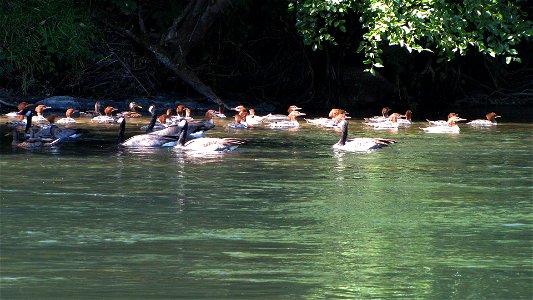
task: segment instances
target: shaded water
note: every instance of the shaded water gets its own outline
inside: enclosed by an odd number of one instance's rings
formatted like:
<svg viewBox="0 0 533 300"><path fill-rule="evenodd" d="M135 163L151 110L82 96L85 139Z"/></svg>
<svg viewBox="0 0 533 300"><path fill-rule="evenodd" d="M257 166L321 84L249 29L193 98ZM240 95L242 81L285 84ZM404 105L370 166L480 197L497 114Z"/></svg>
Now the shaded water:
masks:
<svg viewBox="0 0 533 300"><path fill-rule="evenodd" d="M421 122L396 132L367 130L357 121L351 120L349 136L374 136L395 138L399 144L371 153L335 153L331 147L339 138L338 133L306 124L296 131L260 129L226 131L218 119L217 126L209 135L245 138L250 142L231 153L218 156L196 157L171 149L120 150L115 146L117 126L78 125L91 130L81 141L66 143L54 150L29 151L11 148L5 127L1 127L0 299L124 299L227 298L322 299L326 298L529 299L533 297L532 199L533 193L533 124L500 124L494 129L472 129L463 124L461 134L424 134ZM129 134L138 133L137 129L144 120L128 126Z"/></svg>

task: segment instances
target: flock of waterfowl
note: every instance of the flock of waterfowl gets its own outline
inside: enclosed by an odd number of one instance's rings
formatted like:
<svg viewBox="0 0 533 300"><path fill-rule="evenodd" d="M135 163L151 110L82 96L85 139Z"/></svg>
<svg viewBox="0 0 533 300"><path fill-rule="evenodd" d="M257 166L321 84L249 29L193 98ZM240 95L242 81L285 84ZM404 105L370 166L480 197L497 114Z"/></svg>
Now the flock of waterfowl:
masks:
<svg viewBox="0 0 533 300"><path fill-rule="evenodd" d="M80 116L91 118L91 123L104 124L119 124L118 144L122 147L176 147L184 151L207 152L218 152L231 151L244 144L245 140L238 138L220 138L206 137L205 132L215 127L214 118L226 118L222 105L218 111L208 109L204 119L199 121L192 118L190 109L180 104L175 110L168 108L164 114L158 115L154 104L148 108L151 118L149 125L141 127L146 133L125 138L126 120L143 116L138 110L144 108L133 101L129 104L129 110L117 113L118 109L111 106L104 107L102 115L100 102L96 102L94 111L79 112ZM56 121L57 116L54 114L44 117L43 112L50 107L22 102L18 106L18 111L5 115L17 119L7 123L12 128L13 146L28 149L57 146L64 141L77 138L88 130L71 127L78 122L72 116L77 110L70 108L66 110L65 117ZM393 139L377 138L348 138L348 112L342 109L334 108L329 113L328 117L305 119L307 123L323 127L339 129L342 137L332 148L344 151L368 151L378 149L397 142ZM274 115L256 116L254 109L247 109L243 104L231 109L235 111L234 120L225 126L235 129L242 129L260 126L273 129L287 129L300 127L297 117L305 116L300 107L293 105L289 107L286 115ZM410 126L412 112L408 109L405 114L395 113L389 114L390 108L384 107L381 115L365 118L363 122L368 128L394 130L402 126ZM457 114L450 113L447 120L428 121L428 126L420 129L427 133L459 133L460 129L456 122L466 121ZM466 124L473 126L493 126L497 124L495 119L501 117L492 111L483 119L473 120ZM62 124L67 126L57 126Z"/></svg>

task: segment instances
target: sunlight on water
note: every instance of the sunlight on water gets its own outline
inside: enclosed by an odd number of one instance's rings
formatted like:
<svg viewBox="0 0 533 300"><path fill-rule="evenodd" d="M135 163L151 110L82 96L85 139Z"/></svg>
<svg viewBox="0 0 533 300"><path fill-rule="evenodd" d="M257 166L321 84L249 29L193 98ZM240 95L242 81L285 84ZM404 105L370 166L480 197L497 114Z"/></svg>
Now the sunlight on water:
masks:
<svg viewBox="0 0 533 300"><path fill-rule="evenodd" d="M216 155L197 155L172 148L152 149L121 149L116 145L117 125L98 126L82 123L89 131L81 140L65 143L58 148L29 151L11 148L7 127L1 127L1 211L0 278L2 299L98 299L209 298L222 299L249 298L360 299L374 298L471 299L532 299L532 272L533 140L531 124L499 124L496 128L476 129L462 126L460 134L426 134L420 128L426 125L421 122L394 132L368 129L352 118L349 137L372 136L397 139L398 143L387 148L366 153L347 153L332 150L332 146L339 138L339 133L304 123L296 131L262 129L228 130L220 119L210 136L243 138L248 142L233 152ZM141 120L128 125L127 136L140 133Z"/></svg>

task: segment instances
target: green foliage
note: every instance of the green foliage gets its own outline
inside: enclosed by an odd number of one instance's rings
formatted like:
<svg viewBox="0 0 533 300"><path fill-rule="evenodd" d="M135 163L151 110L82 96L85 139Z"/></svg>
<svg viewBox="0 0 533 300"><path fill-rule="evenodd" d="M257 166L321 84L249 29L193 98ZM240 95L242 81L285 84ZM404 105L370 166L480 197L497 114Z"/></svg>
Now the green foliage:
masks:
<svg viewBox="0 0 533 300"><path fill-rule="evenodd" d="M530 40L533 35L533 24L519 7L520 1L494 0L465 0L461 1L443 0L290 0L289 9L296 11L297 17L296 25L303 37L305 43L315 49L321 49L325 43L337 44L332 33L336 28L344 32L347 24L356 25L354 15L359 16L359 22L364 30L358 51L364 53L365 57L364 63L369 67L368 71L375 73L374 68L383 67L382 55L384 47L388 45L398 45L410 52L430 51L436 53L440 61L451 60L458 55L464 56L471 48L492 57L504 57L506 62L520 61L516 47L524 38Z"/></svg>
<svg viewBox="0 0 533 300"><path fill-rule="evenodd" d="M75 73L81 71L86 62L93 56L91 43L95 38L95 28L89 19L88 10L75 1L63 0L16 0L7 2L0 18L2 26L0 36L3 42L0 49L0 76L5 76L13 80L20 81L22 90L25 94L39 78L51 76L58 76L65 71L71 71Z"/></svg>

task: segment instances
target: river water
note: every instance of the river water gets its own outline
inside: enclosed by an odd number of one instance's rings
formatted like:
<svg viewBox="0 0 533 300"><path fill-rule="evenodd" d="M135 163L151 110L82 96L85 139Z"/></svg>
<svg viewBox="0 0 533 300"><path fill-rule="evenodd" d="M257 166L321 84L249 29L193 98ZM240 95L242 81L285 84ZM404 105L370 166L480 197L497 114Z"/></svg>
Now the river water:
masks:
<svg viewBox="0 0 533 300"><path fill-rule="evenodd" d="M533 123L503 123L490 129L468 128L464 123L460 134L426 134L419 128L427 125L421 122L395 132L367 129L357 120L351 119L349 137L370 136L395 138L398 144L370 153L338 153L330 147L339 139L339 133L301 122L302 126L295 131L266 129L230 130L224 128L225 121L219 120L209 136L244 138L249 142L233 152L205 157L185 154L170 148L135 150L118 149L116 145L117 125L97 126L85 121L78 125L90 131L78 141L66 143L55 149L29 151L11 148L7 126L1 125L0 299L275 299L531 299L533 295ZM130 121L126 136L141 132L137 128L149 120Z"/></svg>

